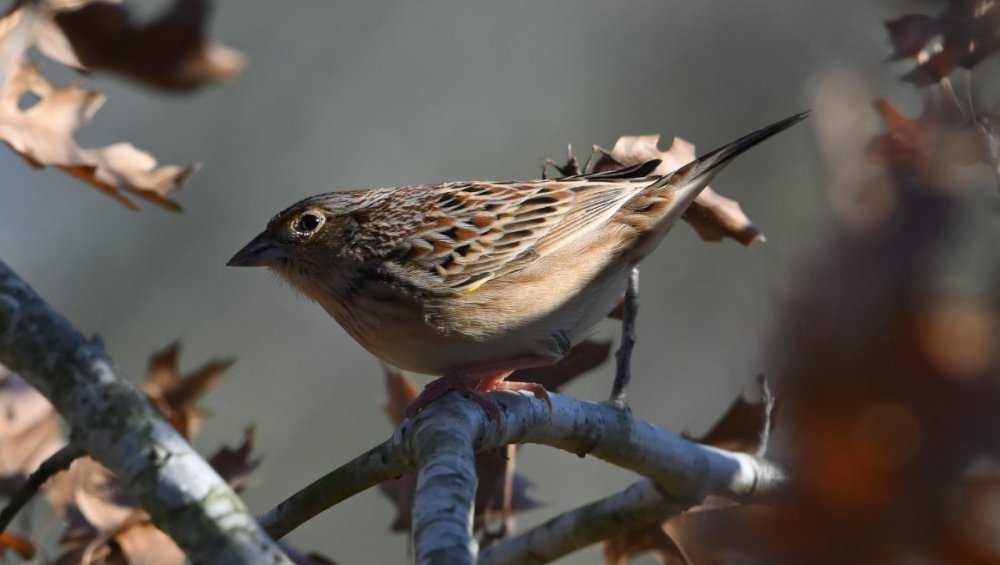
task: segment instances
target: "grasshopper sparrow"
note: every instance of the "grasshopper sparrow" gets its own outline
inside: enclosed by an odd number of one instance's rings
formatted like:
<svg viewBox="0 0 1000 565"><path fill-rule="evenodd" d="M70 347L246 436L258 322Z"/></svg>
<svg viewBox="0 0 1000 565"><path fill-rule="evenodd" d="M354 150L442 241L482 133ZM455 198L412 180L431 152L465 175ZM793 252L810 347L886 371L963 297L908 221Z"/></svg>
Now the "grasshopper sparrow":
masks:
<svg viewBox="0 0 1000 565"><path fill-rule="evenodd" d="M367 350L385 362L406 370L443 376L429 384L408 410L411 415L450 390L462 391L498 418L499 406L483 393L493 390L526 390L548 401L541 385L504 381L515 370L555 363L567 354L621 300L631 269L648 255L710 180L740 153L805 118L805 113L772 124L707 154L665 176L648 176L660 162L654 161L616 171L551 180L458 182L326 193L301 200L272 218L266 228L228 262L231 266L267 266L320 305Z"/></svg>

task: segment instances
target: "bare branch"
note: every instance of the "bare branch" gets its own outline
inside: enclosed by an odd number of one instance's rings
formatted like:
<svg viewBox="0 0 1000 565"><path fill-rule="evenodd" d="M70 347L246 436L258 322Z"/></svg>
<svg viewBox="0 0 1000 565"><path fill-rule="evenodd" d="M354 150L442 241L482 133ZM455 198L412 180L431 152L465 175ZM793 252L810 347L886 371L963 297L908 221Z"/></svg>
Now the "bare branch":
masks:
<svg viewBox="0 0 1000 565"><path fill-rule="evenodd" d="M627 406L626 394L631 378L631 358L636 339L635 325L639 306L638 290L639 280L639 272L638 267L633 267L629 277L622 308L622 322L621 341L616 356L616 368L612 391L608 401L614 405L623 408Z"/></svg>
<svg viewBox="0 0 1000 565"><path fill-rule="evenodd" d="M477 562L481 565L510 563L527 564L537 564L549 562L604 539L646 524L663 521L670 516L684 511L687 507L664 497L654 483L646 478L631 485L624 490L602 499L559 515L536 527L510 539L486 548L480 555Z"/></svg>
<svg viewBox="0 0 1000 565"><path fill-rule="evenodd" d="M87 454L74 444L68 444L60 449L41 464L35 472L31 473L25 482L11 498L7 505L0 513L0 533L5 531L21 509L29 502L50 477L64 470L68 469L72 462Z"/></svg>
<svg viewBox="0 0 1000 565"><path fill-rule="evenodd" d="M563 449L582 456L591 455L650 478L659 488L661 496L680 509L699 503L711 493L743 501L758 500L775 492L786 483L784 472L774 464L748 454L729 452L698 444L633 417L629 412L609 405L580 401L550 392L551 412L545 402L524 394L492 393L503 413L499 425L477 406L458 395L448 395L430 405L414 419L404 421L389 440L322 478L260 518L261 525L274 537L282 536L326 508L391 477L416 469L419 454L422 469L429 469L434 457L450 457L444 468L471 465L472 453L514 443L539 443ZM455 523L455 515L465 517L471 510L471 485L459 471L462 489L460 503L420 517L418 529L429 532L437 520ZM454 551L467 556L472 546L471 513L460 521L464 534L446 541ZM418 538L418 562L423 558ZM432 443L449 445L438 450Z"/></svg>
<svg viewBox="0 0 1000 565"><path fill-rule="evenodd" d="M240 498L166 421L150 405L142 393L128 381L119 377L99 342L86 339L48 305L4 263L0 262L0 362L21 375L52 402L71 427L71 441L113 471L153 519L155 524L174 539L194 563L288 563L287 559L247 512Z"/></svg>

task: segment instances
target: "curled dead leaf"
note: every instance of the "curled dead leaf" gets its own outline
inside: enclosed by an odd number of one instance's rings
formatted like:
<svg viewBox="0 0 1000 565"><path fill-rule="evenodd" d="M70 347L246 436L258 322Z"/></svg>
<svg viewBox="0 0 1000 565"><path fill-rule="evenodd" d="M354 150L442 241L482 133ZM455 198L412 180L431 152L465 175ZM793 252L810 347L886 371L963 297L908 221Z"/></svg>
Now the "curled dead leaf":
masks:
<svg viewBox="0 0 1000 565"><path fill-rule="evenodd" d="M76 2L77 6L60 9L53 14L53 19L66 38L79 67L91 70L106 69L164 90L187 90L212 82L232 79L244 67L244 57L239 51L207 40L205 32L210 6L208 0L175 0L160 17L146 25L136 25L127 8L118 2L92 0L87 2Z"/></svg>
<svg viewBox="0 0 1000 565"><path fill-rule="evenodd" d="M776 404L762 375L757 379L760 387L761 399L755 402L749 401L743 396L736 398L722 417L706 433L699 437L685 433L683 437L722 449L749 453L762 452L767 446L767 442L776 414Z"/></svg>
<svg viewBox="0 0 1000 565"><path fill-rule="evenodd" d="M918 58L919 64L912 70L904 75L903 79L919 86L926 86L944 79L957 67L971 69L983 60L1000 50L1000 4L992 0L951 0L938 16L908 15L885 23L893 50L889 60L897 60L910 57ZM940 48L931 49L932 42L940 36ZM932 54L921 60L918 55L928 52Z"/></svg>
<svg viewBox="0 0 1000 565"><path fill-rule="evenodd" d="M137 208L125 193L145 199L169 210L180 210L179 205L165 197L190 177L199 167L157 166L155 158L127 143L119 143L98 149L85 149L76 144L74 132L88 122L104 101L103 96L78 86L56 87L43 76L38 66L23 64L12 70L0 88L0 138L35 168L54 166L82 180L130 208ZM23 111L19 106L21 99L27 95L37 96L37 102Z"/></svg>
<svg viewBox="0 0 1000 565"><path fill-rule="evenodd" d="M209 459L209 463L224 480L238 492L245 488L249 478L259 465L261 461L261 457L251 457L254 445L255 430L252 426L245 429L243 442L235 449L228 446L223 446L213 455Z"/></svg>
<svg viewBox="0 0 1000 565"><path fill-rule="evenodd" d="M25 53L33 46L57 62L82 70L107 69L161 89L188 90L208 82L229 79L242 70L243 56L233 49L207 41L205 30L209 7L208 0L175 0L159 18L145 26L132 23L129 11L116 0L41 0L16 2L0 19L0 138L35 168L54 166L86 182L127 207L137 208L129 196L136 196L175 212L181 208L167 196L180 186L198 169L198 165L182 167L170 165L158 166L155 157L124 142L97 149L82 149L74 139L75 131L87 123L103 103L104 97L80 86L56 87L43 76L39 67L25 63Z"/></svg>
<svg viewBox="0 0 1000 565"><path fill-rule="evenodd" d="M587 174L605 172L654 160L662 161L653 174L665 175L696 159L695 146L682 138L674 137L670 148L664 151L658 148L660 135L621 136L611 151L595 146L594 151L598 157L596 161L590 158L584 168ZM766 241L764 234L751 222L737 202L721 195L706 187L681 217L694 228L701 239L708 241L719 241L725 238L731 238L746 246ZM551 166L564 175L578 171L577 159L570 153L566 165L560 166L546 160L546 167Z"/></svg>
<svg viewBox="0 0 1000 565"><path fill-rule="evenodd" d="M22 482L24 478L65 444L61 429L61 421L50 402L19 376L0 366L0 452L0 494L10 495Z"/></svg>
<svg viewBox="0 0 1000 565"><path fill-rule="evenodd" d="M922 179L941 186L949 185L949 176L957 166L966 166L980 161L989 163L991 156L976 125L967 120L953 97L939 87L933 87L924 90L924 110L918 118L909 118L886 99L877 99L874 103L875 109L885 126L886 132L873 138L868 148L871 157L891 170L915 173Z"/></svg>
<svg viewBox="0 0 1000 565"><path fill-rule="evenodd" d="M205 421L206 413L196 405L198 400L218 385L224 373L232 364L230 360L212 361L183 376L179 369L179 343L175 342L151 357L145 383L143 389L149 399L172 425L186 438L191 439Z"/></svg>
<svg viewBox="0 0 1000 565"><path fill-rule="evenodd" d="M13 551L19 555L22 559L29 560L34 558L36 551L35 544L27 539L8 532L2 532L0 535L0 556L9 551Z"/></svg>

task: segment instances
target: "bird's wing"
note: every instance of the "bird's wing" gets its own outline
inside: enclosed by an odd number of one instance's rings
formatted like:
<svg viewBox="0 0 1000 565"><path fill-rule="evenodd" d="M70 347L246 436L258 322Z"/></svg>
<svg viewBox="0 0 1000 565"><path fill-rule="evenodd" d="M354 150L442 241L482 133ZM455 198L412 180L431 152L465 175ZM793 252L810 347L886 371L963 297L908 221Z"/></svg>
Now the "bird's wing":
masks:
<svg viewBox="0 0 1000 565"><path fill-rule="evenodd" d="M424 205L410 208L410 213L417 209L424 210L422 220L400 240L389 266L399 276L418 287L440 294L457 294L473 290L491 279L521 268L571 242L603 224L627 201L655 179L642 180L628 177L602 177L547 181L513 182L464 182L409 188L420 191Z"/></svg>

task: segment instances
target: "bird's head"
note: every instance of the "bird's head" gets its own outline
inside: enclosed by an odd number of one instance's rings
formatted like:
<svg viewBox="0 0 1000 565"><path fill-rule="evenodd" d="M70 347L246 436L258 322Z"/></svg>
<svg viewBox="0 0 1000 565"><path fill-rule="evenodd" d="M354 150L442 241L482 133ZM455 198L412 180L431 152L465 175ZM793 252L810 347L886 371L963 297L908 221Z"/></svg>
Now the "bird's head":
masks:
<svg viewBox="0 0 1000 565"><path fill-rule="evenodd" d="M268 223L266 229L251 240L228 261L227 266L261 266L268 267L289 278L294 274L318 276L337 266L351 250L350 242L359 225L355 214L364 200L355 193L330 193L307 198L287 208L273 217Z"/></svg>

